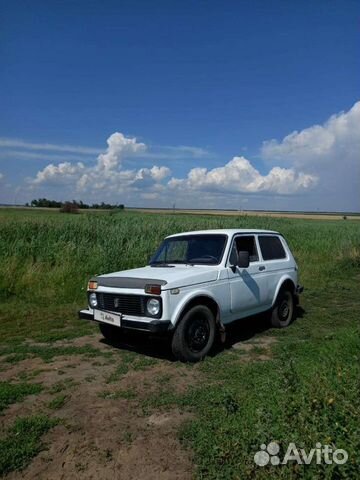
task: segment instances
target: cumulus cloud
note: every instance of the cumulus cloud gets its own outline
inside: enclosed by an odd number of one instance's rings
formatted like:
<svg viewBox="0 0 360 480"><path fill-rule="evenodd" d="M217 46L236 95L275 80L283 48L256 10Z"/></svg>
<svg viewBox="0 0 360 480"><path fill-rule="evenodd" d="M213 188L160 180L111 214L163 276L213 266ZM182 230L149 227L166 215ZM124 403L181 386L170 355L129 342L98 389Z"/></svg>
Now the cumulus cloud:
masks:
<svg viewBox="0 0 360 480"><path fill-rule="evenodd" d="M360 142L360 102L358 102L347 112L343 112L333 115L322 125L314 125L299 132L295 131L288 135L280 142L274 139L263 143L262 150L262 154L264 158L283 162L287 162L291 161L295 167L299 167L328 164L336 154L340 162L344 157L353 159L359 162Z"/></svg>
<svg viewBox="0 0 360 480"><path fill-rule="evenodd" d="M241 157L235 157L229 162L226 165L209 170L205 168L195 168L190 170L186 179L178 179L174 178L169 181L169 186L173 188L187 188L191 190L202 190L224 192L229 191L243 193L249 193L270 192L280 194L290 194L313 187L317 182L317 177L300 172L296 173L293 169L288 169L277 167L272 168L267 175L263 175L243 156Z"/></svg>
<svg viewBox="0 0 360 480"><path fill-rule="evenodd" d="M117 132L108 137L106 150L98 154L92 165L81 161L64 161L57 164L53 161L28 181L33 187L62 186L67 185L71 192L77 192L81 198L92 197L100 200L104 198L117 199L141 206L145 200L164 207L174 203L188 207L229 208L241 206L245 198L249 199L249 208L345 210L359 210L360 174L360 101L349 110L332 116L322 124L292 132L281 140L274 139L264 142L260 150L260 155L267 168L265 172L259 169L248 159L243 156L236 156L212 170L200 165L170 179L171 171L167 165L125 169L123 161L131 156L138 161L156 157L156 147L148 147L143 143ZM207 152L199 147L162 147L159 158L168 152L174 155L189 155L188 159L197 157L203 166L207 157ZM166 160L176 162L176 157L170 157Z"/></svg>
<svg viewBox="0 0 360 480"><path fill-rule="evenodd" d="M111 171L121 166L121 162L123 155L127 153L132 154L144 151L146 150L146 146L142 143L138 143L135 138L129 138L125 137L122 133L116 132L110 136L107 140L108 147L105 153L99 155L98 158L97 169L100 171Z"/></svg>
<svg viewBox="0 0 360 480"><path fill-rule="evenodd" d="M84 164L80 162L73 164L69 162L64 162L57 165L51 164L47 165L44 169L38 172L36 176L32 181L33 185L45 183L50 184L68 184L78 180L79 176L85 169Z"/></svg>
<svg viewBox="0 0 360 480"><path fill-rule="evenodd" d="M73 188L78 192L106 191L108 193L122 192L128 188L136 188L142 185L148 186L161 181L172 173L168 167L155 165L151 168L142 168L138 170L122 170L122 161L125 156L136 154L146 151L146 144L137 142L136 138L130 138L125 136L121 133L115 131L107 140L108 147L104 153L100 153L94 166L87 166L80 162L75 163L67 162L63 162L56 165L52 163L48 165L37 173L35 178L29 179L29 183L33 186L45 185L66 185Z"/></svg>
<svg viewBox="0 0 360 480"><path fill-rule="evenodd" d="M171 172L169 168L164 166L160 167L154 165L151 169L147 168L143 168L138 171L136 176L136 180L140 180L148 178L151 178L157 181L160 181L169 176Z"/></svg>
<svg viewBox="0 0 360 480"><path fill-rule="evenodd" d="M316 194L312 199L315 205L322 209L343 210L360 210L360 196L360 102L356 102L349 111L333 115L322 125L315 125L300 131L295 131L285 137L282 141L272 140L263 143L261 153L264 159L271 164L291 165L295 169L305 169L309 174L319 178Z"/></svg>

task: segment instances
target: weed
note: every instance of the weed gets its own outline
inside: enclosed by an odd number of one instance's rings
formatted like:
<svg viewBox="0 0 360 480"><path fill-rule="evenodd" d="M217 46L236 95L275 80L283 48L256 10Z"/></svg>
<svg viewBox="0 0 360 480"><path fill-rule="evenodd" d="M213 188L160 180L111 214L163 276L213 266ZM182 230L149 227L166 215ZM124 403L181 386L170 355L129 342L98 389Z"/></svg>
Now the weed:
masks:
<svg viewBox="0 0 360 480"><path fill-rule="evenodd" d="M62 394L57 396L48 403L48 408L53 409L59 409L64 406L67 401L69 400L69 396L67 395Z"/></svg>
<svg viewBox="0 0 360 480"><path fill-rule="evenodd" d="M33 394L39 394L42 390L42 386L39 384L17 383L4 382L0 382L0 412L1 412L10 405L18 402L23 400L27 396Z"/></svg>
<svg viewBox="0 0 360 480"><path fill-rule="evenodd" d="M41 440L42 435L57 424L57 420L51 419L42 415L29 417L18 418L5 437L0 439L0 475L4 475L14 470L23 469L26 465L30 463L31 459L39 453L45 447Z"/></svg>

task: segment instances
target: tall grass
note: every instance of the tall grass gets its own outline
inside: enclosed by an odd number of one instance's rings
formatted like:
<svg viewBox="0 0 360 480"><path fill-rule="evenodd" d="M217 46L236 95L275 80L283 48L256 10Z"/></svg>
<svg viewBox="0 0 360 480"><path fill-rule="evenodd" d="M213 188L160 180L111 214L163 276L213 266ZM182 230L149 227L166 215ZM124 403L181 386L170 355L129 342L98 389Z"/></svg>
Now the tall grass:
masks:
<svg viewBox="0 0 360 480"><path fill-rule="evenodd" d="M128 269L145 265L161 240L167 235L183 231L216 228L261 228L277 230L284 234L292 248L301 267L302 281L312 287L318 282L326 282L329 275L336 275L336 269L352 263L359 264L360 252L360 226L355 222L301 220L247 216L229 217L126 213L96 215L62 216L54 214L32 216L24 214L13 217L8 215L0 221L0 299L19 298L26 300L61 302L80 302L85 299L84 290L88 277L95 274Z"/></svg>

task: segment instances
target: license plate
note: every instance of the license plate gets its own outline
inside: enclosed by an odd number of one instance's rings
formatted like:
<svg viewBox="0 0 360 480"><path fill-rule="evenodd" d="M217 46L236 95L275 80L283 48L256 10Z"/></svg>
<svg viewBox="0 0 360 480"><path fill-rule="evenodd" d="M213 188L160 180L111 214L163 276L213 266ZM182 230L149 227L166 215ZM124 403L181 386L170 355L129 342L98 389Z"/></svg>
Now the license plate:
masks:
<svg viewBox="0 0 360 480"><path fill-rule="evenodd" d="M107 323L120 327L121 325L121 315L119 315L99 310L94 310L94 319L102 322Z"/></svg>

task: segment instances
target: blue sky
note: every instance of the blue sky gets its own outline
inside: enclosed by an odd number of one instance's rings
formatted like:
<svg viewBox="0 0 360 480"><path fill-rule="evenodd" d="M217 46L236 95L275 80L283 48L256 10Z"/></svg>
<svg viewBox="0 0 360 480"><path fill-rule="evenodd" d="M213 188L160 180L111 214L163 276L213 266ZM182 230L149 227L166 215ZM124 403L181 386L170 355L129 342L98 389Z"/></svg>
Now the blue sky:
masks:
<svg viewBox="0 0 360 480"><path fill-rule="evenodd" d="M129 205L167 206L175 201L178 206L200 206L204 208L264 208L326 210L359 210L359 134L360 108L358 104L360 80L360 7L357 1L196 1L91 1L33 2L3 0L1 8L0 56L2 61L0 127L0 202L27 201L40 195L58 199L75 198L124 202ZM109 164L97 158L102 153L114 159ZM347 173L342 181L339 176L346 162ZM296 130L299 136L283 140ZM135 145L126 141L136 137Z"/></svg>

